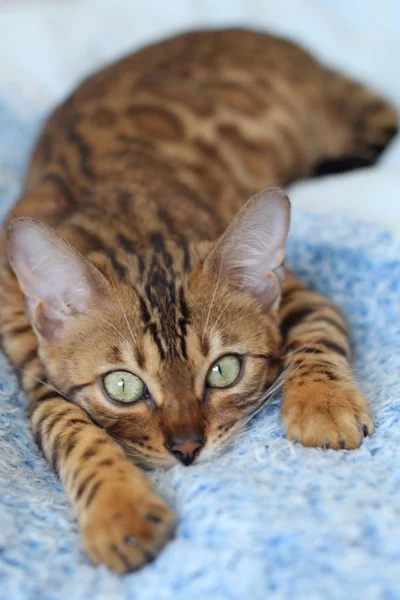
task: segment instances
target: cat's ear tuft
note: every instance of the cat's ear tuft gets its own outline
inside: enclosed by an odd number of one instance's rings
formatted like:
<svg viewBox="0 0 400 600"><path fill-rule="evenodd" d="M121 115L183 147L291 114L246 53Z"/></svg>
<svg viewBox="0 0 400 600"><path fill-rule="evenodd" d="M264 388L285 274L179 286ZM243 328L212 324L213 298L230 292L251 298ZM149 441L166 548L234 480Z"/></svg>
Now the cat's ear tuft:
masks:
<svg viewBox="0 0 400 600"><path fill-rule="evenodd" d="M31 218L18 218L11 222L7 232L7 254L9 262L15 273L24 296L27 315L33 326L48 340L57 338L66 322L75 316L84 313L105 295L107 287L103 276L92 264L51 228Z"/></svg>
<svg viewBox="0 0 400 600"><path fill-rule="evenodd" d="M284 192L279 189L269 189L261 191L252 197L235 217L225 232L214 246L205 262L205 268L211 270L213 275L227 278L234 286L249 292L258 298L267 309L273 308L280 297L284 279L284 270L283 265L285 250L285 244L289 230L290 222L290 201Z"/></svg>

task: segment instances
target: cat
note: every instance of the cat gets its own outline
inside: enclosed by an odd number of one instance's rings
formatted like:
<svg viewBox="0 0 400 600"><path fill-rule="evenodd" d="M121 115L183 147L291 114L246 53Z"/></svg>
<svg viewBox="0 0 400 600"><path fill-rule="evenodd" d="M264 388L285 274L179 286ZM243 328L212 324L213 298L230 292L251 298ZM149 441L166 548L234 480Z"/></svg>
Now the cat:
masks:
<svg viewBox="0 0 400 600"><path fill-rule="evenodd" d="M222 450L276 391L283 388L282 417L288 438L309 446L354 449L374 430L368 406L352 375L348 324L335 305L284 270L284 249L290 221L290 203L282 188L293 180L372 164L397 131L396 115L388 103L368 89L327 68L295 44L264 33L235 30L189 32L145 48L87 79L50 117L34 150L23 195L6 219L1 240L1 335L4 348L29 399L29 417L34 438L64 485L79 521L84 548L92 561L124 574L149 562L173 535L176 519L140 467L161 467L205 461Z"/></svg>

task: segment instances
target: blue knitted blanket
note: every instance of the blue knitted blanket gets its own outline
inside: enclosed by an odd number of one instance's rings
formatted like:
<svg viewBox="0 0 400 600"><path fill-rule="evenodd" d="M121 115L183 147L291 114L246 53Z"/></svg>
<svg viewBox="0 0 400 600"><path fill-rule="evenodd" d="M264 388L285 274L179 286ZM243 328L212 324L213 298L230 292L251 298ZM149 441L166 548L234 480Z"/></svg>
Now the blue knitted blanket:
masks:
<svg viewBox="0 0 400 600"><path fill-rule="evenodd" d="M400 242L381 227L334 214L327 215L295 210L287 255L288 265L300 276L338 302L352 325L355 354L354 373L370 401L377 431L353 452L304 448L286 441L279 416L279 398L274 399L226 454L207 464L187 468L177 465L171 471L152 473L158 492L175 508L180 518L177 537L161 554L157 560L139 572L122 577L90 564L83 553L73 515L59 482L31 440L25 414L26 400L5 357L0 354L0 600L253 600L280 599L335 600L397 600L400 593ZM18 195L28 154L44 113L34 95L22 95L8 86L7 97L0 93L0 219ZM381 194L395 193L396 185L383 179Z"/></svg>
<svg viewBox="0 0 400 600"><path fill-rule="evenodd" d="M286 441L279 418L279 398L254 420L246 433L227 454L206 465L189 468L176 466L170 472L153 474L159 490L177 510L181 518L177 539L162 553L158 560L138 573L123 578L89 564L82 552L74 518L58 481L34 445L27 427L24 396L19 390L17 380L5 358L0 356L0 598L6 600L32 599L77 599L204 600L263 600L267 598L357 598L362 589L364 598L398 599L400 579L400 244L379 227L338 217L318 216L295 210L288 250L288 263L296 273L337 301L352 324L356 357L355 373L370 401L377 426L376 433L354 452L305 449ZM14 125L15 147L33 131ZM2 208L8 203L11 190L7 184L0 190Z"/></svg>

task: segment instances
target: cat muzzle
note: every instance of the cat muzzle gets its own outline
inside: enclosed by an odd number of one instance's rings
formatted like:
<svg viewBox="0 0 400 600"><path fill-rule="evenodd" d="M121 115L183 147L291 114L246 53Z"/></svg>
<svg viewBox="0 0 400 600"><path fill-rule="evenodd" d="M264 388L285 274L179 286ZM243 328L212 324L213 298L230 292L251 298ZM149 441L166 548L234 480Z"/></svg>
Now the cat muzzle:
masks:
<svg viewBox="0 0 400 600"><path fill-rule="evenodd" d="M195 460L199 454L204 445L205 441L204 436L200 436L195 438L173 439L168 442L167 447L169 450L183 465L188 466L192 464Z"/></svg>

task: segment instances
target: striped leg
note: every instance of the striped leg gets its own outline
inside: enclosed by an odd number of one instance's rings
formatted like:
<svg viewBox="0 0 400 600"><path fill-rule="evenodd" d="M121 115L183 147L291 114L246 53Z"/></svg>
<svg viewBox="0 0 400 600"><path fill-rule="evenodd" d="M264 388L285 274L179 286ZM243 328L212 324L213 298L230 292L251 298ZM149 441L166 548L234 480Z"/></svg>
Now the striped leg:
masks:
<svg viewBox="0 0 400 600"><path fill-rule="evenodd" d="M284 394L282 408L282 417L289 438L298 441L307 446L315 446L352 449L359 446L363 437L373 432L373 425L367 403L352 376L350 363L351 353L346 322L335 306L327 299L320 294L309 290L289 274L283 296L280 311L282 334L286 345L285 350L284 367L288 369L284 385Z"/></svg>
<svg viewBox="0 0 400 600"><path fill-rule="evenodd" d="M21 382L30 399L29 409L30 421L35 440L59 476L74 507L81 528L83 543L88 555L95 564L104 563L110 568L122 573L136 568L149 561L170 538L174 524L173 514L163 501L152 491L150 480L128 460L118 443L92 421L85 411L59 394L46 383L46 374L37 353L37 343L36 338L17 303L8 309L3 303L1 330L5 350L21 377Z"/></svg>

